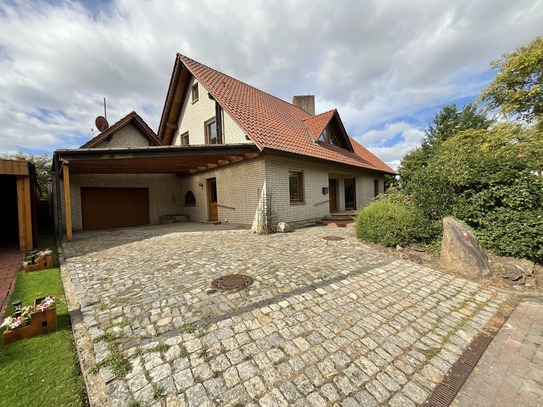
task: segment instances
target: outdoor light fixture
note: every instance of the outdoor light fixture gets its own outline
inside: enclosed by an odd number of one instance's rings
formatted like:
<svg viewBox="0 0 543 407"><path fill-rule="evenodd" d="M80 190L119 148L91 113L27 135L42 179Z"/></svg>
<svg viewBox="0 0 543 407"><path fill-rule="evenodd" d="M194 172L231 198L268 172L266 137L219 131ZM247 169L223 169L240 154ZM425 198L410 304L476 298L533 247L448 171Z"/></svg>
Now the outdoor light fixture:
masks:
<svg viewBox="0 0 543 407"><path fill-rule="evenodd" d="M327 195L329 192L329 187L322 187L322 191L323 195Z"/></svg>
<svg viewBox="0 0 543 407"><path fill-rule="evenodd" d="M22 311L22 301L20 300L16 300L12 302L13 307L14 311L15 314L20 315L20 314Z"/></svg>
<svg viewBox="0 0 543 407"><path fill-rule="evenodd" d="M200 181L199 180L198 185L199 187L203 187L203 183Z"/></svg>
<svg viewBox="0 0 543 407"><path fill-rule="evenodd" d="M35 264L35 260L37 253L37 251L36 250L32 250L30 253L31 259L31 264Z"/></svg>

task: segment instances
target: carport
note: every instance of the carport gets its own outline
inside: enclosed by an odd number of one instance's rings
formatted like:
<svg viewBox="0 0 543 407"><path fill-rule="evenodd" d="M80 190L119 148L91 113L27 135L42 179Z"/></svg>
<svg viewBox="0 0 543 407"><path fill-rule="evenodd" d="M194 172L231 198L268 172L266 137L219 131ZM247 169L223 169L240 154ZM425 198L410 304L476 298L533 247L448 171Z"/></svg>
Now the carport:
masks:
<svg viewBox="0 0 543 407"><path fill-rule="evenodd" d="M35 168L32 163L24 161L0 159L0 189L2 192L2 215L0 218L0 228L2 232L0 235L0 245L14 245L18 244L20 251L26 251L31 250L37 245L37 205L41 195L41 191L37 181Z"/></svg>
<svg viewBox="0 0 543 407"><path fill-rule="evenodd" d="M235 163L258 156L260 152L256 146L245 144L230 145L152 146L154 147L106 149L98 148L56 150L53 157L53 166L55 186L55 201L60 204L55 205L56 210L57 234L62 235L62 219L64 216L67 239L71 241L73 232L72 223L72 210L70 174L173 174L181 176ZM145 213L149 212L146 206L146 193L143 189L135 188L128 189L122 188L102 188L98 187L80 191L84 222L104 222L94 214L108 212L108 224L123 226L146 224ZM129 212L121 208L131 207Z"/></svg>

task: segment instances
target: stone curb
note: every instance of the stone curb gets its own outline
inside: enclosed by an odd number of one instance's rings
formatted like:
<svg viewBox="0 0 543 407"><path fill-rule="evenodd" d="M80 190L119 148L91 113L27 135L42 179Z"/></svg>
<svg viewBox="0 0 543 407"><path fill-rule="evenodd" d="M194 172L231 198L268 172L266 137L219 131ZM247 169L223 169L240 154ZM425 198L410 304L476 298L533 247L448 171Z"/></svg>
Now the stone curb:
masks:
<svg viewBox="0 0 543 407"><path fill-rule="evenodd" d="M74 343L82 376L85 384L85 391L87 402L90 407L104 407L111 406L111 402L107 394L105 384L98 375L93 375L89 370L88 365L96 363L92 353L89 349L92 349L92 342L86 324L84 323L78 300L75 294L75 290L69 275L63 248L62 243L57 236L57 248L59 257L60 271L62 281L71 324Z"/></svg>

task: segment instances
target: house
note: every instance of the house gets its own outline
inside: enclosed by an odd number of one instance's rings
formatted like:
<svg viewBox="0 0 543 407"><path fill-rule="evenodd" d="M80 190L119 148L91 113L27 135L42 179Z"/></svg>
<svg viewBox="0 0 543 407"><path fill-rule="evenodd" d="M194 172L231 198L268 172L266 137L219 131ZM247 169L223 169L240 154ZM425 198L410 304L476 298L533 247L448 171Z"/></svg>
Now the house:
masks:
<svg viewBox="0 0 543 407"><path fill-rule="evenodd" d="M314 96L296 96L291 104L182 55L177 54L158 131L156 135L134 111L78 149L57 150L54 155L59 194L64 196L64 210L59 210L58 219L62 218L69 236L76 230L159 223L166 215L185 214L195 221L217 221L243 225L259 230L281 221L300 222L321 218L336 212L359 209L384 190L385 174L396 174L392 169L348 135L336 109L315 115Z"/></svg>
<svg viewBox="0 0 543 407"><path fill-rule="evenodd" d="M0 188L2 191L2 216L0 219L0 229L2 232L0 236L0 245L18 245L21 251L28 251L33 249L37 245L38 235L38 223L37 219L38 205L40 199L41 193L34 164L27 161L0 159Z"/></svg>

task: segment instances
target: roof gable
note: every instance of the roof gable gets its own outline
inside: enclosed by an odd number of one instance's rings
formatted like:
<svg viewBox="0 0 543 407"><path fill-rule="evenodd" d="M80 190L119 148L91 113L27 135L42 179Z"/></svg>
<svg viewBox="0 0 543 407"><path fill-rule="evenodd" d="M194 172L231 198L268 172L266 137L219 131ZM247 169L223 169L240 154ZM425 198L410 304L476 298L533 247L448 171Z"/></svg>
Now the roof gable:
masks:
<svg viewBox="0 0 543 407"><path fill-rule="evenodd" d="M303 121L309 132L313 140L320 143L327 141L320 140L326 128L330 132L332 132L337 139L338 145L343 148L353 153L353 148L351 145L349 137L344 127L336 108L331 110L305 119Z"/></svg>
<svg viewBox="0 0 543 407"><path fill-rule="evenodd" d="M208 91L217 102L245 132L260 150L268 149L292 153L359 167L394 173L392 169L371 154L371 162L356 153L342 123L338 113L335 109L320 115L313 116L296 106L264 92L180 54L177 55L159 128L158 137L167 145L172 144L174 131L177 125L185 95L189 91L188 86L191 76L195 77ZM317 141L324 128L332 122L343 140L341 147L331 145ZM378 160L380 169L375 165Z"/></svg>
<svg viewBox="0 0 543 407"><path fill-rule="evenodd" d="M134 111L133 111L118 121L107 129L96 136L80 147L81 148L96 148L103 142L109 139L118 132L130 124L134 126L142 136L148 140L150 146L162 146L165 144L156 135L154 132L138 114Z"/></svg>
<svg viewBox="0 0 543 407"><path fill-rule="evenodd" d="M337 109L333 109L333 110L309 117L303 120L304 123L314 141L317 141L319 137L330 121L334 115Z"/></svg>

